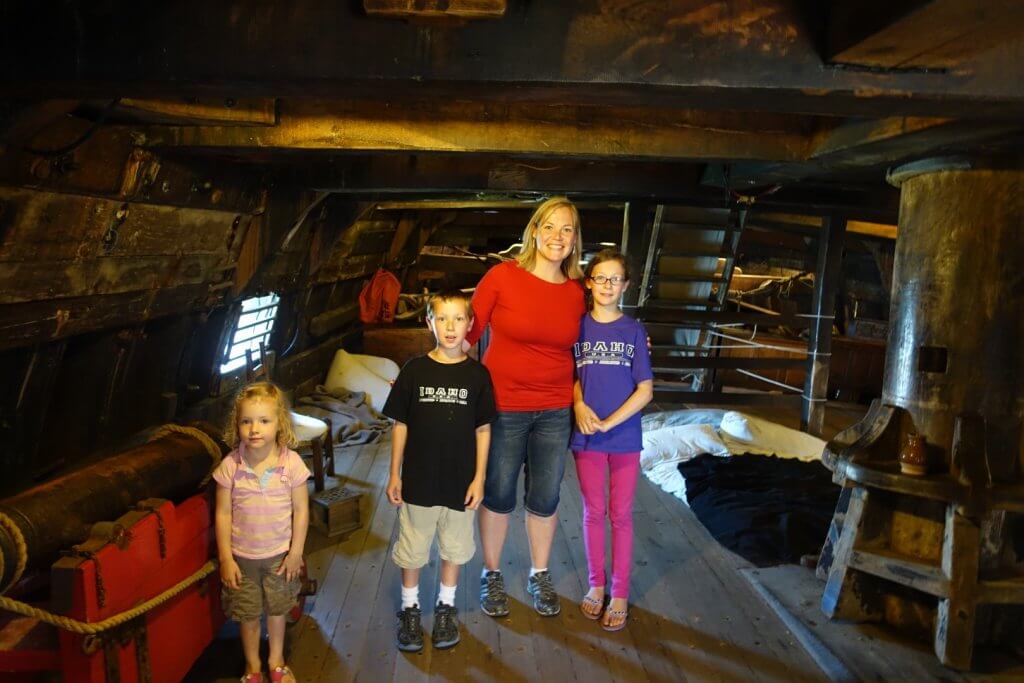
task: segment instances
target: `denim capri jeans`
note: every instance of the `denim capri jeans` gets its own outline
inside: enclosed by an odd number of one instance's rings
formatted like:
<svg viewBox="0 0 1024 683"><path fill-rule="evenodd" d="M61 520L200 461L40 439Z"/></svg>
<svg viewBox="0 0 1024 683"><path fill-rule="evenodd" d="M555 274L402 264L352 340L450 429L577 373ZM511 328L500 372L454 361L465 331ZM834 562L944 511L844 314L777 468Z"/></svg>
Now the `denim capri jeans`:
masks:
<svg viewBox="0 0 1024 683"><path fill-rule="evenodd" d="M519 474L522 469L525 473L524 505L527 511L539 517L549 517L556 512L559 501L559 491L564 472L571 430L571 415L569 407L539 411L517 412L499 412L491 427L491 439L486 475L483 505L492 512L506 514L515 511Z"/></svg>

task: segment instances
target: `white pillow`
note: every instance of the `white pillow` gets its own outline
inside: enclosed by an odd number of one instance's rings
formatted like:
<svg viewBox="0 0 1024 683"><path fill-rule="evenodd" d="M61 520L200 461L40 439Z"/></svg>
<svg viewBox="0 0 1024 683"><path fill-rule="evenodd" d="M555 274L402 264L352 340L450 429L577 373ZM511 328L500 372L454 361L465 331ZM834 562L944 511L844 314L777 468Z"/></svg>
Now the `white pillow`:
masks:
<svg viewBox="0 0 1024 683"><path fill-rule="evenodd" d="M726 445L718 436L713 426L706 424L699 424L665 428L643 433L643 449L641 453L641 469L647 470L660 463L671 462L684 462L704 453L720 456L730 455Z"/></svg>
<svg viewBox="0 0 1024 683"><path fill-rule="evenodd" d="M751 442L755 439L746 416L741 413L734 411L728 411L722 418L720 426L720 430L727 435L738 441L745 442Z"/></svg>
<svg viewBox="0 0 1024 683"><path fill-rule="evenodd" d="M327 429L327 423L323 420L296 412L291 412L291 418L294 431L298 440L303 442L322 437L325 433Z"/></svg>
<svg viewBox="0 0 1024 683"><path fill-rule="evenodd" d="M397 363L387 358L362 354L348 354L354 361L358 362L375 374L392 383L398 376L400 369Z"/></svg>
<svg viewBox="0 0 1024 683"><path fill-rule="evenodd" d="M749 453L771 455L782 458L794 458L803 461L820 460L826 442L810 434L753 416L735 413L738 417L727 420L723 418L722 425L723 441L732 454Z"/></svg>
<svg viewBox="0 0 1024 683"><path fill-rule="evenodd" d="M336 353L328 372L324 385L328 391L343 389L353 391L365 392L372 407L378 411L382 410L391 389L391 380L377 374L361 362L359 358L340 348Z"/></svg>

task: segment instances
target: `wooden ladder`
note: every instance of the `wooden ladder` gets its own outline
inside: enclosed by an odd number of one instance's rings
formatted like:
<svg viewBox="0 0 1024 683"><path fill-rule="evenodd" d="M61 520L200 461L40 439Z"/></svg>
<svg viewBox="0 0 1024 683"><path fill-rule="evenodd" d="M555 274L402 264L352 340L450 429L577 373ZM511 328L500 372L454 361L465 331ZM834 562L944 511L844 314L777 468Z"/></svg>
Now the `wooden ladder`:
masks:
<svg viewBox="0 0 1024 683"><path fill-rule="evenodd" d="M656 373L655 391L670 396L680 391L721 390L716 378L721 363L713 343L716 339L712 332L724 307L734 268L745 215L744 207L735 206L731 209L665 205L658 205L654 213L640 288L638 318L644 322L656 340L652 347L652 364ZM693 320L693 313L700 313L703 320Z"/></svg>

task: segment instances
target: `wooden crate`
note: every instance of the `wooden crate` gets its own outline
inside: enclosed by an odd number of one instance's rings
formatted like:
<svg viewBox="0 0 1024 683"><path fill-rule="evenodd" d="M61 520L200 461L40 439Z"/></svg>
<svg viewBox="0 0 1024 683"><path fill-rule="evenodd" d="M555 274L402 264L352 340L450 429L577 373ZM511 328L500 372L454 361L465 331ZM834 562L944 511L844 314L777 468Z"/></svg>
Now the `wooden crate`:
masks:
<svg viewBox="0 0 1024 683"><path fill-rule="evenodd" d="M360 501L363 494L352 491L347 488L332 488L315 494L310 500L310 520L313 526L332 538L340 536L342 540L362 526L360 514Z"/></svg>

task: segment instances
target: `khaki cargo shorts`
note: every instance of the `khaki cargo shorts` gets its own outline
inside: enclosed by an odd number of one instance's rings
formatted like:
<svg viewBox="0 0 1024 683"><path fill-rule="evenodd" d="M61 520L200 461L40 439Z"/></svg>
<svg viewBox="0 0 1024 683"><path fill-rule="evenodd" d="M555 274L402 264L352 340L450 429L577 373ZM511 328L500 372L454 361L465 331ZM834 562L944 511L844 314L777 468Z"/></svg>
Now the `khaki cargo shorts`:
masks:
<svg viewBox="0 0 1024 683"><path fill-rule="evenodd" d="M270 616L279 616L287 614L296 604L302 581L297 577L289 582L284 575L274 574L286 555L284 553L274 557L261 559L234 558L242 573L242 578L239 589L222 588L221 600L224 611L228 618L239 622L259 619L264 613Z"/></svg>
<svg viewBox="0 0 1024 683"><path fill-rule="evenodd" d="M399 510L399 535L392 551L392 558L399 567L406 569L419 569L428 563L431 545L436 532L440 557L454 564L461 565L469 561L475 553L474 530L475 510L458 511L442 506L425 507L404 503Z"/></svg>

